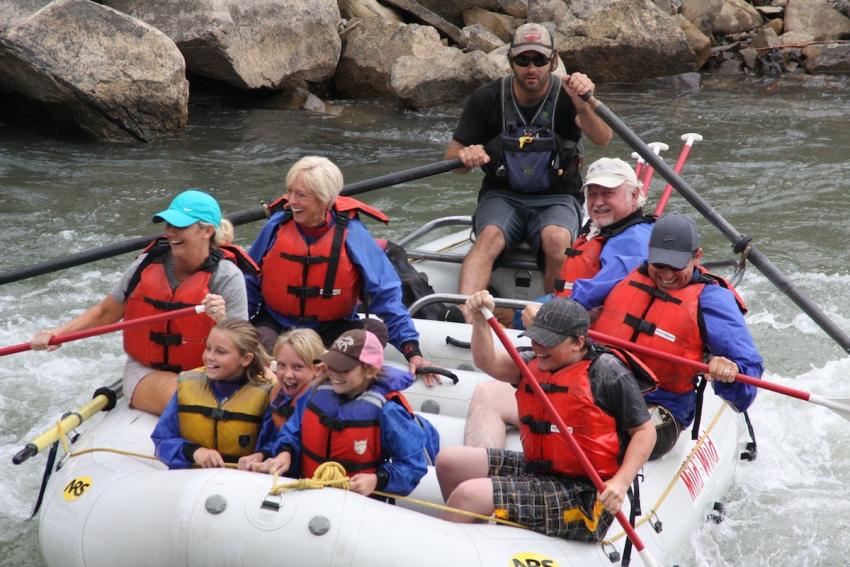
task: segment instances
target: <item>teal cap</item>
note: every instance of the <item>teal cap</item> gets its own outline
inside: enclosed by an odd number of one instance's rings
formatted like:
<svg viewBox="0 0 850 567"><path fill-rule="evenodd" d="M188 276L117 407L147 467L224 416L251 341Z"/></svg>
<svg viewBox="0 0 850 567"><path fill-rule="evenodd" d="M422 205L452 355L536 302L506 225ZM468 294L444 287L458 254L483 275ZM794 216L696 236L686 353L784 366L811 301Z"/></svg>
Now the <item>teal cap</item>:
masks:
<svg viewBox="0 0 850 567"><path fill-rule="evenodd" d="M219 228L221 223L221 210L216 200L210 195L197 189L191 189L182 192L173 199L168 208L154 215L152 219L154 223L165 221L176 228L184 228L200 221Z"/></svg>

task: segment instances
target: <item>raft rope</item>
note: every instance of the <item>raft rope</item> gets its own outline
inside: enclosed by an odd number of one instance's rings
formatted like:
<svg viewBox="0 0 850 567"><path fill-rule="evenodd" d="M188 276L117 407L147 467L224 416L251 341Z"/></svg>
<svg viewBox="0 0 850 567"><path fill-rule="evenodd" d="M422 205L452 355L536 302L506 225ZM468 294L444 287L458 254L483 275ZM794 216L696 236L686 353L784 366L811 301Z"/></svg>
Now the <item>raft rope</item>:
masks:
<svg viewBox="0 0 850 567"><path fill-rule="evenodd" d="M724 403L714 416L712 420L704 432L697 441L690 453L680 466L673 478L658 498L648 513L644 515L635 523L634 527L637 528L657 516L658 511L680 478L684 470L696 456L697 451L701 448L711 431L715 426L721 416L729 407ZM624 531L621 531L615 535L600 542L603 546L612 544L626 535Z"/></svg>

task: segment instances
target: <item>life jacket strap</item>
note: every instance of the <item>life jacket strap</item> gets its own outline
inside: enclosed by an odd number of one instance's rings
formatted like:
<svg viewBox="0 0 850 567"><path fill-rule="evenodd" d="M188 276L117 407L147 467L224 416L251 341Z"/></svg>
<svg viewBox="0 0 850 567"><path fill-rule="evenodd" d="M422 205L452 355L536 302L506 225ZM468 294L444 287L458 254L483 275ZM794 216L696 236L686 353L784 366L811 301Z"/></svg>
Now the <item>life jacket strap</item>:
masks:
<svg viewBox="0 0 850 567"><path fill-rule="evenodd" d="M258 424L262 422L262 417L255 415L238 412L234 412L219 408L214 408L205 406L193 405L185 405L181 404L177 407L178 412L187 413L194 413L206 416L215 421L240 421Z"/></svg>

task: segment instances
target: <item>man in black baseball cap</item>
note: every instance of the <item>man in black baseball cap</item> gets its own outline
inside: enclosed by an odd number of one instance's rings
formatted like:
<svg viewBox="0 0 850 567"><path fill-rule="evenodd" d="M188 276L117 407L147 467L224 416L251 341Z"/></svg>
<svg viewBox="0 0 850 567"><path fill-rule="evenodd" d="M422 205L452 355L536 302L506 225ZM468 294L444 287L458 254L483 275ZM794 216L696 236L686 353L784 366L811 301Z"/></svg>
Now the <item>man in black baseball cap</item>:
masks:
<svg viewBox="0 0 850 567"><path fill-rule="evenodd" d="M615 355L600 350L589 342L587 336L589 317L583 306L568 298L555 298L542 306L525 335L532 340L533 353L528 356L529 368L566 424L577 432L576 440L606 484L603 492L597 493L580 462L506 351L495 348L490 327L480 314L482 306L492 310L496 305L487 290L470 295L466 305L474 316L471 346L475 365L497 379L515 385L523 452L454 445L442 449L437 460L437 473L443 495L449 506L488 515L494 513L548 535L583 541L600 541L623 504L627 490L655 444L655 431L635 377ZM468 517L449 514L445 518L459 522L471 522Z"/></svg>

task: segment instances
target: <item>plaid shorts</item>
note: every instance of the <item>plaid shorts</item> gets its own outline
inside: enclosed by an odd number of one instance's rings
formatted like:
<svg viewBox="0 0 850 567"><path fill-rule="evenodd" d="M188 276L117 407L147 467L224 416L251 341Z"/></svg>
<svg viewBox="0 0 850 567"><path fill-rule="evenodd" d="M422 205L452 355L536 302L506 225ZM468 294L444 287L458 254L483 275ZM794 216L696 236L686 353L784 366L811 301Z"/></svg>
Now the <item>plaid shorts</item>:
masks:
<svg viewBox="0 0 850 567"><path fill-rule="evenodd" d="M586 542L596 542L602 539L615 518L603 508L596 498L597 491L588 479L563 476L546 476L527 473L522 453L497 449L488 449L488 475L492 480L494 504L497 517L520 523L535 531L551 536Z"/></svg>

